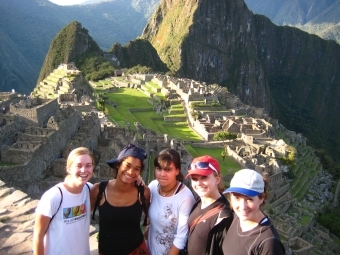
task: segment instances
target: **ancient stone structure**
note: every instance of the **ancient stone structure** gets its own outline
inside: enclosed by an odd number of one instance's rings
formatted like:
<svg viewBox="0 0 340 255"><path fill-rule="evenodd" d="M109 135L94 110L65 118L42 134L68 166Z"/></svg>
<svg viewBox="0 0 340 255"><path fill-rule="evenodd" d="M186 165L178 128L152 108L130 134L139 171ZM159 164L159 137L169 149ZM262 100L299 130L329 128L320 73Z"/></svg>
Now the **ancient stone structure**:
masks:
<svg viewBox="0 0 340 255"><path fill-rule="evenodd" d="M318 225L315 220L315 214L326 204L338 204L338 187L335 196L331 193L331 176L324 172L312 149L306 145L306 139L300 134L287 130L275 120L270 118L262 109L245 105L236 97L218 85L208 85L187 79L182 79L156 74L154 75L136 75L129 77L127 82L111 81L116 86L126 86L138 89L149 95L150 106L161 115L164 108L155 94L160 92L168 96L171 105L182 104L185 111L170 107L169 112L184 114L189 126L199 134L207 142L190 142L192 147L226 148L227 154L236 160L241 168L251 168L268 177L269 183L269 200L264 212L270 215L283 240L289 254L336 254L338 248L328 230ZM29 98L22 97L14 93L0 94L1 104L6 110L0 114L1 123L0 128L1 160L13 164L0 167L0 180L7 182L0 184L0 209L0 217L5 223L0 222L0 228L9 230L0 234L0 253L15 254L20 250L28 252L32 236L33 212L37 202L31 199L26 194L38 198L41 193L64 177L66 157L73 148L84 145L93 151L97 162L92 182L104 179L110 179L117 173L107 166L106 161L116 156L125 145L131 142L140 146L146 150L149 156L144 162L146 169L153 169L152 158L164 148L174 148L180 153L182 160L181 172L185 175L192 158L183 143L164 134L160 135L139 123L134 123L136 131L130 129L129 125L123 128L100 119L101 113L94 112L91 107L80 108L79 103L91 103L91 98L85 98L89 95L76 90L60 94L55 99ZM288 149L288 142L297 148L297 162L295 167L290 169L280 163L277 158L286 156ZM210 143L214 133L223 130L237 134L237 140ZM13 219L16 216L25 221L24 226L20 228ZM151 80L160 87L151 89L146 83ZM205 105L189 107L192 101L200 101ZM150 182L148 171L143 171L143 177L146 182ZM74 69L73 65L68 66L62 65L61 71ZM295 177L293 180L286 177L290 170ZM191 110L199 113L196 119L191 116ZM19 188L26 192L16 191L12 187ZM224 180L230 180L232 176L224 176ZM17 194L9 197L9 193ZM92 234L91 241L95 239Z"/></svg>

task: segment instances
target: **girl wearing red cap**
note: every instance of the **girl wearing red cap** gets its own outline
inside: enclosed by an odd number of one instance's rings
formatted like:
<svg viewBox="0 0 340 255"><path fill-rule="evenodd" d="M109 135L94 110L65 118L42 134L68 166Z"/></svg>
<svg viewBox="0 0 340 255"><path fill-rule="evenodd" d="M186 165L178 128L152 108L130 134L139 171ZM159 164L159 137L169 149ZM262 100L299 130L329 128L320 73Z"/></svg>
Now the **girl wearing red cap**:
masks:
<svg viewBox="0 0 340 255"><path fill-rule="evenodd" d="M182 184L183 178L180 170L181 168L181 164L180 157L177 151L172 149L167 149L160 152L154 161L156 180L152 181L149 185L151 193L151 203L148 215L150 220L150 224L145 233L148 238L148 245L151 255L178 255L180 250L184 248L187 240L188 225L187 223L188 217L195 200L191 191L186 186Z"/></svg>
<svg viewBox="0 0 340 255"><path fill-rule="evenodd" d="M191 184L193 189L200 198L196 204L195 204L189 217L189 234L187 248L188 255L216 255L223 254L221 246L224 236L224 232L228 230L233 218L229 203L221 192L225 189L220 174L220 167L218 161L207 155L201 157L195 158L191 164L187 177L191 176Z"/></svg>
<svg viewBox="0 0 340 255"><path fill-rule="evenodd" d="M235 173L235 174L230 184L230 188L225 191L226 193L230 193L230 202L235 214L234 219L227 233L222 245L223 253L226 255L242 255L255 254L253 255L267 254L284 255L285 251L278 234L268 217L260 210L260 206L263 205L266 198L267 181L263 179L262 175L253 170L248 169L244 169Z"/></svg>
<svg viewBox="0 0 340 255"><path fill-rule="evenodd" d="M112 159L107 162L110 167L117 169L116 179L114 179L94 184L91 193L91 206L94 210L98 205L99 211L99 255L106 255L149 254L146 247L143 234L140 228L140 222L143 208L147 212L150 199L150 192L149 188L145 186L142 195L136 187L136 182L140 175L143 169L143 162L147 155L145 151L141 148L130 143L120 152L117 158ZM145 198L146 208L143 207L143 198Z"/></svg>

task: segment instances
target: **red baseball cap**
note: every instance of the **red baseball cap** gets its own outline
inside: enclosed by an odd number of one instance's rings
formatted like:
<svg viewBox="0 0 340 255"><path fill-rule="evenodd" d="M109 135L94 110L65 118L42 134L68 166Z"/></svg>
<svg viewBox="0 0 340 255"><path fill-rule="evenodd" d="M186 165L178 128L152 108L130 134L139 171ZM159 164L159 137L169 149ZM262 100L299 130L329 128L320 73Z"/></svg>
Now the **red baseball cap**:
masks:
<svg viewBox="0 0 340 255"><path fill-rule="evenodd" d="M218 174L220 174L220 166L217 160L208 155L206 155L204 156L198 157L193 160L189 167L189 169L188 173L185 178L188 178L190 175L195 174L199 175L208 176L212 173L215 172Z"/></svg>

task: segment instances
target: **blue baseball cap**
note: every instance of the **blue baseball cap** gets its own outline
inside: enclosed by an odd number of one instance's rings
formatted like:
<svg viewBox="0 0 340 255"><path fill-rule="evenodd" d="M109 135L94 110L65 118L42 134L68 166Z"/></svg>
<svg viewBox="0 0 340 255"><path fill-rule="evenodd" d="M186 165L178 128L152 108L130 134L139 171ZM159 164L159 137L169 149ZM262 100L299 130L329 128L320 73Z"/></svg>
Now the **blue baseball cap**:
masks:
<svg viewBox="0 0 340 255"><path fill-rule="evenodd" d="M246 169L242 169L234 174L234 176L231 181L230 184L230 188L226 189L223 193L229 193L233 192L245 195L251 197L253 197L259 195L259 194L264 192L264 183L262 175L255 171L256 170Z"/></svg>
<svg viewBox="0 0 340 255"><path fill-rule="evenodd" d="M117 158L113 158L107 161L107 164L112 168L114 168L119 161L124 158L130 156L140 159L143 162L147 157L147 153L141 148L133 144L127 144L129 145L125 146L119 154Z"/></svg>

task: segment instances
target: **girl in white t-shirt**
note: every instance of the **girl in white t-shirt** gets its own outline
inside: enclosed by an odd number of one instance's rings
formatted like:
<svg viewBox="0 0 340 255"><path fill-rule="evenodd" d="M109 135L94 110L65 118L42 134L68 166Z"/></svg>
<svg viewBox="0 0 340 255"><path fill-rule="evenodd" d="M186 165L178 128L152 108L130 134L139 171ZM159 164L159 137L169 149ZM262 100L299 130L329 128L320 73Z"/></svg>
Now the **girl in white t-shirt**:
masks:
<svg viewBox="0 0 340 255"><path fill-rule="evenodd" d="M148 240L148 247L152 255L170 255L179 254L179 251L185 247L188 233L188 219L191 209L195 202L192 192L182 183L183 177L180 170L181 166L180 157L177 151L172 149L167 149L160 152L154 161L156 179L149 184L151 195L151 204L148 213L150 224L146 229L145 234Z"/></svg>
<svg viewBox="0 0 340 255"><path fill-rule="evenodd" d="M77 254L90 255L89 240L90 212L90 201L89 192L92 185L87 181L92 177L94 166L94 160L90 151L86 147L81 147L73 150L68 156L66 169L67 175L64 181L53 187L44 193L36 209L36 216L33 243L34 255L65 254Z"/></svg>

